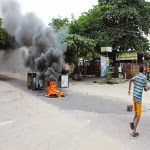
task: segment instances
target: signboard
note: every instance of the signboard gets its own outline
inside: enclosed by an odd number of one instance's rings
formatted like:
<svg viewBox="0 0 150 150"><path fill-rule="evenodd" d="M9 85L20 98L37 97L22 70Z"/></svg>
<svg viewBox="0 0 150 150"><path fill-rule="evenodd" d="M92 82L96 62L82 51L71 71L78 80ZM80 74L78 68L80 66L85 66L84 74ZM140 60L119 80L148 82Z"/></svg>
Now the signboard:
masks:
<svg viewBox="0 0 150 150"><path fill-rule="evenodd" d="M101 52L112 52L112 47L101 47Z"/></svg>
<svg viewBox="0 0 150 150"><path fill-rule="evenodd" d="M109 57L107 57L101 56L101 77L105 77L107 69L107 68L109 65Z"/></svg>
<svg viewBox="0 0 150 150"><path fill-rule="evenodd" d="M137 60L137 55L138 57L137 52L118 52L120 53L116 53L116 61L123 60Z"/></svg>

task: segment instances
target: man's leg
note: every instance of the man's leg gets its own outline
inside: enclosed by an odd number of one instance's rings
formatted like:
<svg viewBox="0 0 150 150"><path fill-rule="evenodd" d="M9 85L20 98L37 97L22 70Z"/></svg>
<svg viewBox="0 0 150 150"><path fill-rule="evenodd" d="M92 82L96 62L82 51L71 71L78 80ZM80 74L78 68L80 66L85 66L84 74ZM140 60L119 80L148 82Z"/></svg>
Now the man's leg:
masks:
<svg viewBox="0 0 150 150"><path fill-rule="evenodd" d="M134 122L137 116L137 115L136 111L132 122Z"/></svg>
<svg viewBox="0 0 150 150"><path fill-rule="evenodd" d="M136 132L137 125L139 121L140 117L141 116L137 116L136 119L135 124L134 122L134 127L133 132Z"/></svg>
<svg viewBox="0 0 150 150"><path fill-rule="evenodd" d="M139 134L140 133L136 132L136 129L141 115L141 108L142 104L141 103L137 103L136 101L136 111L137 109L136 114L137 114L134 125L133 134L134 137L138 136Z"/></svg>
<svg viewBox="0 0 150 150"><path fill-rule="evenodd" d="M132 130L134 129L134 123L137 116L137 110L136 103L137 102L133 101L134 109L135 112L133 120L130 124L131 131Z"/></svg>
<svg viewBox="0 0 150 150"><path fill-rule="evenodd" d="M134 120L130 123L130 127L133 131L134 127L134 123L136 119L137 115L136 111L133 119Z"/></svg>

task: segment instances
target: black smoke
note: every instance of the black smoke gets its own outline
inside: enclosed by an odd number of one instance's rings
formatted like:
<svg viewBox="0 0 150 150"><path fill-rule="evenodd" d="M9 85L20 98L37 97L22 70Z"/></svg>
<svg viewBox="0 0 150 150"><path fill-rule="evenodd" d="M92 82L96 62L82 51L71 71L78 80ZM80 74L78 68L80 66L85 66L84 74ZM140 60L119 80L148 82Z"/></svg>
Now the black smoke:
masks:
<svg viewBox="0 0 150 150"><path fill-rule="evenodd" d="M60 43L59 40L58 36L54 33L52 28L48 27L46 27L41 19L33 13L28 13L24 15L21 12L21 7L19 3L17 1L13 0L0 0L0 3L1 17L3 20L3 27L12 35L14 35L18 43L23 47L24 47L28 48L28 52L27 56L24 56L25 60L24 61L25 66L39 73L39 78L44 79L44 78L48 78L51 80L57 81L59 74L63 67L65 62L64 61L64 52L66 51L67 47L65 43Z"/></svg>

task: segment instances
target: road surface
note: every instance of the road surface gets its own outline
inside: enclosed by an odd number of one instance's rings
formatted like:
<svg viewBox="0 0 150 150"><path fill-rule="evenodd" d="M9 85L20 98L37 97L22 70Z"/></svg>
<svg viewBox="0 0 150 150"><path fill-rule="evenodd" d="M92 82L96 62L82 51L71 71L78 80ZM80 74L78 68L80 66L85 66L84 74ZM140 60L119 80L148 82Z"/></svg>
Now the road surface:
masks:
<svg viewBox="0 0 150 150"><path fill-rule="evenodd" d="M61 88L60 90L65 92L66 97L56 98L51 98L45 97L45 91L42 90L38 91L32 91L27 89L26 74L5 74L0 74L0 146L0 150L63 150L101 150L131 150L135 149L140 150L149 150L150 144L149 140L150 138L150 106L149 97L150 91L149 91L143 95L142 115L137 129L139 132L140 136L136 138L132 137L132 132L130 129L129 124L133 117L134 111L130 112L126 111L127 105L132 103L132 96L127 96L128 84L128 80L127 82L115 85L105 85L97 83L93 83L93 80L100 80L98 79L93 79L82 81L70 81L69 88Z"/></svg>

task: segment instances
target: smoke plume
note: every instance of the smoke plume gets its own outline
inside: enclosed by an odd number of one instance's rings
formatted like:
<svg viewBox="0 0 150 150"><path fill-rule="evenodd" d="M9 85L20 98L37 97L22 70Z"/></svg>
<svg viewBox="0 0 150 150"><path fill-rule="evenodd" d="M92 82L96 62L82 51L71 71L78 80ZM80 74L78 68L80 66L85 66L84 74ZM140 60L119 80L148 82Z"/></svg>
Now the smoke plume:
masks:
<svg viewBox="0 0 150 150"><path fill-rule="evenodd" d="M22 53L27 51L25 47L21 48L19 48L19 49L6 51L2 50L0 52L0 72L4 72L19 73L28 72L26 71L30 70L24 67L24 63L22 58L24 57L21 57L25 55Z"/></svg>
<svg viewBox="0 0 150 150"><path fill-rule="evenodd" d="M25 66L30 68L34 71L35 71L39 72L39 76L41 79L48 78L51 80L57 81L58 76L64 65L64 52L66 51L67 47L65 43L63 44L59 42L59 40L58 36L54 33L52 28L48 27L46 27L40 18L33 13L28 13L24 15L21 12L21 7L19 3L17 1L13 0L0 0L0 5L1 13L3 21L3 27L12 35L14 35L17 41L23 47L29 48L28 49L28 55L24 56L25 60L24 65L25 63Z"/></svg>

